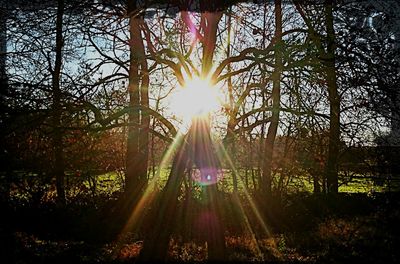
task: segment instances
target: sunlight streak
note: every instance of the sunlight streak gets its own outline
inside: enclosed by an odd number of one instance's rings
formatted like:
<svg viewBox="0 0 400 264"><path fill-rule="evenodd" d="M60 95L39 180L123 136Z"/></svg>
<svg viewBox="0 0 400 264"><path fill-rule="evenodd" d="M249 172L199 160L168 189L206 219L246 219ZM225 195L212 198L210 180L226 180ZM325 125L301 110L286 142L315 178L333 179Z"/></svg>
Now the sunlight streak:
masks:
<svg viewBox="0 0 400 264"><path fill-rule="evenodd" d="M171 99L171 108L175 115L181 119L183 125L179 128L182 132L186 132L192 123L193 118L207 118L209 114L221 108L223 97L219 89L213 85L209 78L202 78L195 76L192 78L187 79L184 86L177 88Z"/></svg>
<svg viewBox="0 0 400 264"><path fill-rule="evenodd" d="M167 168L170 161L174 153L184 138L184 134L178 133L171 143L163 157L159 167L156 174L149 182L143 194L133 210L128 220L123 229L122 233L129 231L135 230L139 228L138 224L145 209L154 199L156 196L157 185L162 173L163 169Z"/></svg>
<svg viewBox="0 0 400 264"><path fill-rule="evenodd" d="M223 144L220 141L218 145L220 150L218 151L219 159L224 159L228 162L228 166L236 175L238 180L243 187L243 192L247 201L250 205L250 207L256 218L261 226L262 230L267 237L272 237L272 233L269 230L260 212L247 189L242 178L241 178L239 173L237 172L235 167L230 157ZM260 248L259 243L255 235L255 232L250 224L249 219L245 211L243 206L237 193L233 193L234 201L238 206L245 223L245 227L251 236L251 241L254 243L257 254L261 261L264 261L264 257L265 257ZM272 247L277 248L275 241L276 240L272 240Z"/></svg>
<svg viewBox="0 0 400 264"><path fill-rule="evenodd" d="M251 239L255 246L256 246L256 250L258 255L261 259L261 261L264 261L264 256L260 249L259 244L256 238L255 233L253 229L250 224L249 220L246 213L245 212L242 204L237 194L234 194L234 198L240 209L240 211L244 219L245 223L245 225L249 233L250 235L251 233Z"/></svg>
<svg viewBox="0 0 400 264"><path fill-rule="evenodd" d="M219 145L221 150L222 150L222 154L227 161L229 166L232 170L237 176L237 179L242 183L243 187L243 191L245 195L245 197L248 201L252 210L260 224L265 234L269 237L271 236L271 233L268 228L262 217L260 212L250 195L245 185L244 186L244 182L237 171L231 159L224 146L220 143Z"/></svg>
<svg viewBox="0 0 400 264"><path fill-rule="evenodd" d="M209 117L195 117L191 120L193 121L191 128L191 131L189 131L189 141L192 147L191 158L196 164L196 168L192 172L190 176L196 182L201 186L205 186L215 184L222 179L223 176L222 169L220 169L220 161L215 153L216 151L212 142L210 132L210 128Z"/></svg>

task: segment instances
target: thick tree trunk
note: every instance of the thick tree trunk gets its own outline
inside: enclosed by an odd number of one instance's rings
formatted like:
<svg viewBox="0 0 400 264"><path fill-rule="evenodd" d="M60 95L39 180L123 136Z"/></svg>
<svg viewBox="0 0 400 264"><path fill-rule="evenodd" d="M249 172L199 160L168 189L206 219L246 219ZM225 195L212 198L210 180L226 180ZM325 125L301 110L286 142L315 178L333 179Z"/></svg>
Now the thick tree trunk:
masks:
<svg viewBox="0 0 400 264"><path fill-rule="evenodd" d="M129 124L128 129L127 142L126 167L125 192L131 194L134 192L135 188L138 184L137 169L139 162L138 163L139 136L140 110L136 107L140 104L139 83L139 71L138 62L135 53L134 47L131 43L130 50L129 82L128 84L129 102L130 109L128 117ZM135 18L130 18L130 35L131 39L137 37L137 22Z"/></svg>
<svg viewBox="0 0 400 264"><path fill-rule="evenodd" d="M139 257L139 261L165 261L167 257L170 238L175 227L175 222L178 211L178 198L181 190L181 186L186 170L192 168L192 163L200 170L202 179L212 183L203 187L204 205L199 217L205 220L201 227L201 231L206 239L208 247L208 260L220 260L225 259L225 242L223 228L220 214L221 208L217 194L217 187L216 182L218 162L214 151L210 133L210 128L207 120L196 120L192 125L187 135L181 141L176 155L174 159L168 180L158 200L160 206L153 206L152 221L154 226L149 235L145 240Z"/></svg>
<svg viewBox="0 0 400 264"><path fill-rule="evenodd" d="M214 145L212 141L211 134L210 120L202 118L200 119L196 119L192 125L193 130L191 134L189 134L188 140L191 148L189 153L192 161L200 171L201 173L202 182L204 185L203 189L204 205L200 218L205 220L201 230L204 234L207 242L208 260L222 260L226 259L226 255L224 231L220 212L222 210L218 196L217 184L218 182L218 170L220 167L219 161L215 152Z"/></svg>
<svg viewBox="0 0 400 264"><path fill-rule="evenodd" d="M214 173L205 177L211 177L216 182L216 161L211 140L209 120L195 119L186 137L181 143L174 159L171 171L166 185L163 190L159 199L159 206L152 207L157 209L152 215L154 226L149 235L145 240L139 258L140 261L165 261L167 256L170 237L174 228L174 221L177 214L178 202L178 198L181 189L181 185L186 169L192 169L191 164L195 164L197 168L202 173L211 169ZM204 209L206 213L212 213L215 217L213 223L209 225L206 224L205 230L208 247L209 259L223 259L225 251L225 246L224 233L220 222L216 183L212 184L206 185L203 190L207 198L207 205ZM215 47L218 23L222 15L221 11L214 13L203 13L202 16L204 37L202 41L203 47L202 68L200 77L207 78L212 67L212 63ZM162 224L159 223L162 218Z"/></svg>
<svg viewBox="0 0 400 264"><path fill-rule="evenodd" d="M63 37L63 24L64 4L64 0L58 0L57 14L56 23L56 48L55 46L56 54L54 68L52 71L53 107L52 106L53 114L52 118L53 132L53 140L54 162L54 172L56 179L56 186L58 201L61 204L65 204L65 181L64 166L63 139L63 132L61 126L62 107L61 102L61 90L60 86L61 76L62 59Z"/></svg>
<svg viewBox="0 0 400 264"><path fill-rule="evenodd" d="M182 141L173 162L172 168L166 185L159 199L160 204L153 216L154 227L149 236L145 241L139 259L141 261L165 261L168 253L168 248L170 239L176 218L178 206L178 197L180 193L181 186L186 169L191 168L194 163L201 172L203 178L213 183L208 185L203 188L204 206L199 217L204 218L204 220L201 231L206 238L208 249L208 260L221 260L225 258L225 242L223 228L220 213L221 209L217 195L217 187L216 182L218 162L215 155L211 138L209 125L207 120L196 120L186 136ZM203 172L209 174L204 177ZM159 223L162 218L162 224Z"/></svg>
<svg viewBox="0 0 400 264"><path fill-rule="evenodd" d="M201 217L208 216L208 220L203 227L207 238L207 243L208 261L221 261L227 259L226 253L225 242L224 229L222 221L221 213L222 209L220 204L220 200L218 197L217 184L213 184L204 189L207 198L207 202L203 211Z"/></svg>
<svg viewBox="0 0 400 264"><path fill-rule="evenodd" d="M272 191L272 166L274 147L277 130L279 121L280 107L280 82L282 67L282 57L281 53L282 37L282 15L281 0L275 0L275 21L276 25L275 34L276 43L275 54L275 70L273 74L273 78L272 101L272 114L270 124L268 128L267 137L265 141L264 153L265 157L265 161L263 166L262 189L265 194L270 195Z"/></svg>
<svg viewBox="0 0 400 264"><path fill-rule="evenodd" d="M150 221L153 223L153 228L148 236L144 241L142 249L139 256L139 261L165 261L168 253L169 243L171 234L174 227L175 218L177 214L178 198L181 187L181 185L188 162L188 157L187 152L188 144L184 138L178 147L177 153L173 161L171 170L166 185L157 201L160 206L153 206L153 210Z"/></svg>
<svg viewBox="0 0 400 264"><path fill-rule="evenodd" d="M333 21L332 0L327 0L325 7L325 14L327 33L327 54L325 64L327 85L328 87L328 92L330 107L330 123L329 142L329 146L326 169L327 189L329 193L338 193L338 160L340 140L340 100L337 88L335 62L335 35Z"/></svg>
<svg viewBox="0 0 400 264"><path fill-rule="evenodd" d="M130 55L129 78L128 90L129 96L129 107L131 107L128 117L129 122L127 142L126 165L125 194L127 199L135 200L139 197L145 186L147 181L148 153L148 144L149 116L139 109L139 105L148 106L148 86L149 80L145 56L145 52L141 33L140 24L144 22L142 17L131 17L129 22L130 30ZM128 13L136 9L136 1L128 1Z"/></svg>
<svg viewBox="0 0 400 264"><path fill-rule="evenodd" d="M213 219L206 228L207 246L208 244L208 260L220 260L225 259L225 240L223 228L219 214L220 210L218 205L219 203L217 187L217 179L214 179L215 183L205 186L203 191L208 199L206 210L207 214L212 215ZM212 148L213 144L211 139L210 120L196 120L193 126L197 134L194 140L193 146L195 149L195 154L194 161L200 170L212 168L212 170L216 170L218 166L214 151ZM203 29L204 33L202 65L202 78L208 77L208 76L212 68L214 52L215 52L218 26L222 16L222 12L215 12L209 13L207 12L202 14L202 19L205 26ZM237 183L236 174L233 182ZM228 127L231 132L234 127ZM202 140L195 142L199 140L199 134ZM212 177L217 177L217 175L212 175Z"/></svg>
<svg viewBox="0 0 400 264"><path fill-rule="evenodd" d="M222 16L222 12L212 12L214 13L204 12L202 16L203 23L207 25L203 27L204 33L203 46L202 69L201 73L203 78L208 77L209 73L212 68L213 62L212 64L216 44L218 25L220 20Z"/></svg>

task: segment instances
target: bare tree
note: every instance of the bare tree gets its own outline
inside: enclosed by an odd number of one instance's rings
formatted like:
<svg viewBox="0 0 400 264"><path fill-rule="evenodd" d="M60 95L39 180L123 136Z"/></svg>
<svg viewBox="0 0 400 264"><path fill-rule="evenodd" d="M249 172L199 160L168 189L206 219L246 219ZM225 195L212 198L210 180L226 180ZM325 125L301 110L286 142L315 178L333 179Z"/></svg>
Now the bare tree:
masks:
<svg viewBox="0 0 400 264"><path fill-rule="evenodd" d="M149 107L148 89L149 83L149 74L142 34L143 23L144 23L143 15L133 15L134 11L139 10L135 1L128 1L128 13L131 17L129 18L130 46L129 81L128 85L129 99L129 105L131 109L128 119L129 119L126 160L126 191L127 195L140 195L147 182L148 154L148 144L149 140L148 136L150 123L150 118L148 114L135 106L140 106Z"/></svg>
<svg viewBox="0 0 400 264"><path fill-rule="evenodd" d="M55 56L54 69L49 65L49 69L52 75L53 104L52 109L52 122L54 131L53 134L54 166L54 173L56 177L56 183L58 199L61 204L65 204L65 184L63 144L63 136L61 128L61 117L62 111L61 100L60 77L62 64L63 36L63 26L64 4L64 0L58 0L57 5L56 32L56 45L55 49L56 53Z"/></svg>
<svg viewBox="0 0 400 264"><path fill-rule="evenodd" d="M262 170L262 190L270 196L272 190L271 187L272 179L271 170L274 148L274 144L277 132L279 120L280 106L280 88L282 65L282 48L283 44L282 39L282 4L280 0L275 1L275 42L276 42L274 50L275 52L275 67L272 79L273 79L273 85L271 97L272 103L272 115L265 142L264 151L265 159Z"/></svg>

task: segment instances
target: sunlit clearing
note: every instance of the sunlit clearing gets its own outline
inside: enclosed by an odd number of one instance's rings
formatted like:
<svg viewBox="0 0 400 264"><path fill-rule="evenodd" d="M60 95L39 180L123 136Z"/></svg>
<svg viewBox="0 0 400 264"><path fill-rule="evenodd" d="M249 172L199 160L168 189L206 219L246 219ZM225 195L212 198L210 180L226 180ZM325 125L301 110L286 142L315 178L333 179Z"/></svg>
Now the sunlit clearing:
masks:
<svg viewBox="0 0 400 264"><path fill-rule="evenodd" d="M194 77L186 82L183 87L179 87L174 95L172 95L171 104L171 109L177 117L181 119L182 123L180 130L187 130L191 123L192 119L207 117L211 113L219 109L221 105L221 97L220 93L216 87L212 85L208 79L203 79L198 77Z"/></svg>

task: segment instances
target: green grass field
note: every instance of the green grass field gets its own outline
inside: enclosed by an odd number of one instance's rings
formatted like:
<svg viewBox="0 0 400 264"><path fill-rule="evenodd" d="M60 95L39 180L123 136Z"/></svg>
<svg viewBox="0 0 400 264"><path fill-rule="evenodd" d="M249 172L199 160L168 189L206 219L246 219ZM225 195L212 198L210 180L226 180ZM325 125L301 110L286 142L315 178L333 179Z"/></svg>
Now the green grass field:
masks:
<svg viewBox="0 0 400 264"><path fill-rule="evenodd" d="M92 197L97 196L110 196L121 192L124 187L124 176L122 172L109 172L99 175L78 175L75 173L66 173L66 180L67 194L70 200L88 195ZM14 199L27 202L33 199L51 200L55 198L56 194L54 186L54 179L43 180L40 176L34 173L17 172L16 182L12 184L12 190L11 195ZM339 192L344 193L368 193L392 191L399 190L399 181L393 181L390 186L387 181L379 185L375 183L372 179L364 178L356 178L351 181L343 182L339 177ZM279 181L279 175L275 175L274 186L280 185L281 191L286 193L313 192L313 183L310 177L300 176L284 177ZM238 192L242 193L254 191L254 186L258 187L258 177L256 172L252 173L244 170L237 170L238 188ZM218 186L219 190L225 193L232 193L234 190L232 171L228 170L224 170L221 177L218 182ZM162 168L159 172L157 168L154 177L150 171L149 182L156 183L152 186L158 189L162 189L168 178L170 168ZM200 189L201 184L192 179L193 190Z"/></svg>

